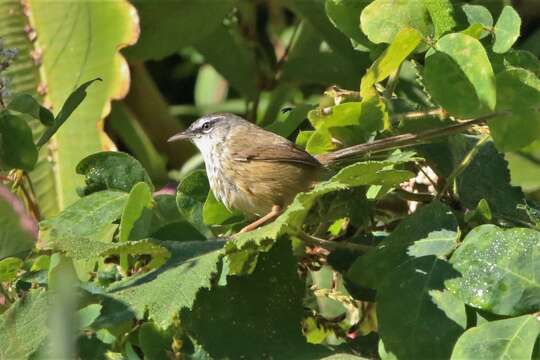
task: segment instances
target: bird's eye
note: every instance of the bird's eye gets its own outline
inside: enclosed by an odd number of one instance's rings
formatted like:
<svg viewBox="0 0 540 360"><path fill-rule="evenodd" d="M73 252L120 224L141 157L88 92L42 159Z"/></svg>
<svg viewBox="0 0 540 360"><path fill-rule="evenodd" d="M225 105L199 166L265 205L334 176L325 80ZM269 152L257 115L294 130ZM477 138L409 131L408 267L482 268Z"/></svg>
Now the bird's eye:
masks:
<svg viewBox="0 0 540 360"><path fill-rule="evenodd" d="M203 132L209 132L211 130L211 126L210 122L207 122L203 124L202 127Z"/></svg>

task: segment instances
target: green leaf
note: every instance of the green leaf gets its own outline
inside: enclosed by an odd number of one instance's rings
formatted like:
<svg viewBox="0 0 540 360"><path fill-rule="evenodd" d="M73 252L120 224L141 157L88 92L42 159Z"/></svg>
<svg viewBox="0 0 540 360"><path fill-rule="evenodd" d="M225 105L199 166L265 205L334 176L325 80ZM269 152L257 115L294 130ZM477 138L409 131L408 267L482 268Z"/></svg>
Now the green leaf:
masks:
<svg viewBox="0 0 540 360"><path fill-rule="evenodd" d="M178 186L176 199L177 205L181 215L189 222L200 232L204 235L211 236L212 233L203 220L203 209L209 190L209 185L204 171L200 170L197 170L188 175L182 180Z"/></svg>
<svg viewBox="0 0 540 360"><path fill-rule="evenodd" d="M78 310L77 314L79 329L84 329L89 328L96 319L100 316L102 305L98 304L91 304L79 310Z"/></svg>
<svg viewBox="0 0 540 360"><path fill-rule="evenodd" d="M81 199L50 220L43 221L41 224L42 238L45 243L56 244L60 245L66 241L75 241L82 238L100 240L101 232L113 222L121 217L121 215L128 198L128 194L116 191L100 191L92 194Z"/></svg>
<svg viewBox="0 0 540 360"><path fill-rule="evenodd" d="M99 77L94 79L86 82L79 86L76 90L71 93L65 101L60 111L55 118L53 124L45 130L45 131L38 141L36 146L40 147L46 143L58 130L77 108L87 96L86 90L93 82L98 81L103 81Z"/></svg>
<svg viewBox="0 0 540 360"><path fill-rule="evenodd" d="M247 99L254 99L257 89L257 66L255 57L246 40L242 37L241 32L236 23L230 25L220 24L203 39L194 44L195 48L204 56L205 61L211 64L227 81L230 85L236 89ZM219 6L225 5L229 0L219 2ZM215 7L215 3L211 3L210 7ZM206 18L210 15L206 12L204 16ZM240 67L243 71L237 71ZM226 53L229 56L222 56Z"/></svg>
<svg viewBox="0 0 540 360"><path fill-rule="evenodd" d="M346 146L366 142L373 133L384 128L388 120L388 116L384 104L378 97L373 97L359 102L349 102L341 104L328 108L311 110L308 114L308 118L316 130L307 143L306 150L312 154L324 153L336 148L333 139L339 139L342 145Z"/></svg>
<svg viewBox="0 0 540 360"><path fill-rule="evenodd" d="M516 41L520 35L521 19L518 13L510 6L505 6L502 11L500 16L495 25L494 30L495 41L493 45L493 51L496 53L504 53L508 51Z"/></svg>
<svg viewBox="0 0 540 360"><path fill-rule="evenodd" d="M510 111L510 113L499 116L489 122L490 129L497 148L503 151L510 151L519 149L529 144L540 137L540 113L537 108L540 107L540 80L531 72L525 69L513 68L501 72L496 76L497 86L497 110L502 112L506 111Z"/></svg>
<svg viewBox="0 0 540 360"><path fill-rule="evenodd" d="M383 53L373 64L362 78L360 88L361 88L360 92L363 97L368 96L371 91L372 86L377 82L379 82L385 79L396 71L397 71L401 64L414 50L420 43L422 38L419 32L413 28L406 27L399 30L388 47Z"/></svg>
<svg viewBox="0 0 540 360"><path fill-rule="evenodd" d="M513 228L504 230L493 225L483 225L473 229L453 255L451 261L455 269L462 273L462 277L448 281L447 287L469 305L501 315L519 315L536 311L540 305L540 269L532 260L540 253L540 232L530 229Z"/></svg>
<svg viewBox="0 0 540 360"><path fill-rule="evenodd" d="M130 240L139 240L148 236L152 217L153 198L151 190L147 184L143 182L141 182L134 185L129 194L127 202L123 210L119 230L119 241L124 242Z"/></svg>
<svg viewBox="0 0 540 360"><path fill-rule="evenodd" d="M383 43L391 43L400 30L406 27L411 27L417 30L422 34L426 36L430 34L430 23L429 14L423 2L424 1L392 0L375 0L362 10L360 21L362 30L372 42L376 44Z"/></svg>
<svg viewBox="0 0 540 360"><path fill-rule="evenodd" d="M172 344L172 336L168 332L157 327L151 322L144 322L139 329L138 335L139 345L144 354L145 358L149 360L164 359L168 359L168 352L170 351Z"/></svg>
<svg viewBox="0 0 540 360"><path fill-rule="evenodd" d="M474 209L480 200L485 199L490 207L495 218L504 218L522 220L527 221L526 213L517 209L518 205L524 203L525 199L524 195L520 188L512 186L510 182L510 174L505 159L496 149L492 142L489 142L480 149L470 164L456 180L456 191L463 206L469 209ZM466 138L465 143L454 145L461 147L467 152L476 144L477 139ZM458 157L456 164L462 161L461 157ZM454 148L454 152L458 148Z"/></svg>
<svg viewBox="0 0 540 360"><path fill-rule="evenodd" d="M37 233L38 229L35 220L28 215L21 201L6 188L0 185L0 260L12 256L22 257L26 256L33 247L34 243L37 239Z"/></svg>
<svg viewBox="0 0 540 360"><path fill-rule="evenodd" d="M23 262L20 258L9 257L4 259L0 260L0 283L5 282L10 282L16 279L18 271L22 268Z"/></svg>
<svg viewBox="0 0 540 360"><path fill-rule="evenodd" d="M425 84L435 100L440 104L452 115L464 118L477 117L495 110L496 100L496 94L495 79L491 65L485 50L478 40L462 33L454 33L443 36L436 44L436 51L427 52L424 76Z"/></svg>
<svg viewBox="0 0 540 360"><path fill-rule="evenodd" d="M0 316L0 358L5 359L25 359L29 358L36 353L39 348L43 345L48 333L47 318L49 305L47 292L39 290L33 290L19 300Z"/></svg>
<svg viewBox="0 0 540 360"><path fill-rule="evenodd" d="M391 271L377 291L377 315L379 326L379 332L384 343L386 350L395 354L398 359L443 359L449 357L455 342L467 326L467 319L464 303L444 289L444 281L459 275L447 262L434 256L423 257L410 259Z"/></svg>
<svg viewBox="0 0 540 360"><path fill-rule="evenodd" d="M451 209L441 202L435 201L417 210L417 211L399 223L397 228L374 249L359 257L353 264L348 273L348 278L359 285L372 288L376 288L382 284L387 275L395 268L410 261L412 257L420 257L430 255L443 256L448 254L456 247L459 236L459 232L457 220Z"/></svg>
<svg viewBox="0 0 540 360"><path fill-rule="evenodd" d="M290 111L288 115L282 119L278 119L266 126L266 130L273 132L287 138L307 119L309 111L315 107L311 105L301 104Z"/></svg>
<svg viewBox="0 0 540 360"><path fill-rule="evenodd" d="M6 112L0 112L0 170L21 169L31 171L34 167L38 158L38 151L33 141L32 135L32 131L23 118Z"/></svg>
<svg viewBox="0 0 540 360"><path fill-rule="evenodd" d="M117 190L129 192L136 183L141 182L145 182L153 192L154 188L152 182L147 172L138 161L127 153L107 151L90 155L80 161L76 169L77 173L85 176L85 187L79 190L83 195L88 195L94 192L104 190Z"/></svg>
<svg viewBox="0 0 540 360"><path fill-rule="evenodd" d="M290 242L282 238L269 253L263 255L259 260L255 272L249 276L228 276L226 286L217 286L209 290L201 291L191 311L183 311L181 317L182 325L186 330L213 358L248 359L256 359L265 353L269 358L280 359L316 359L327 352L324 348L307 344L301 330L301 322L304 311L303 303L305 283L297 276L297 260L292 254ZM223 329L227 329L227 336L222 336Z"/></svg>
<svg viewBox="0 0 540 360"><path fill-rule="evenodd" d="M220 225L231 219L236 216L241 216L241 214L232 212L227 209L222 203L215 199L213 193L209 190L208 196L203 206L203 220L205 224L212 225Z"/></svg>
<svg viewBox="0 0 540 360"><path fill-rule="evenodd" d="M486 323L468 330L460 337L456 344L451 358L452 360L469 359L530 359L533 354L533 348L540 332L540 325L539 321L535 316L525 315L525 316L495 321Z"/></svg>
<svg viewBox="0 0 540 360"><path fill-rule="evenodd" d="M360 14L367 4L365 1L351 0L326 0L325 5L326 14L334 26L348 37L350 38L354 48L361 51L368 51L373 46L362 32L360 28Z"/></svg>
<svg viewBox="0 0 540 360"><path fill-rule="evenodd" d="M489 10L483 6L479 5L463 4L462 9L464 12L470 25L479 24L485 28L490 29L493 27L493 18Z"/></svg>
<svg viewBox="0 0 540 360"><path fill-rule="evenodd" d="M213 276L217 271L217 265L221 255L220 249L223 245L224 241L203 241L199 242L162 242L172 254L170 259L161 267L144 274L115 283L108 289L109 296L130 306L137 316L142 319L148 310L148 318L154 321L160 328L165 328L170 325L174 317L184 308L191 308L200 289L209 287Z"/></svg>
<svg viewBox="0 0 540 360"><path fill-rule="evenodd" d="M53 125L54 121L54 116L50 110L40 105L36 99L32 95L28 94L16 94L13 98L9 103L7 107L10 110L15 111L29 115L38 120L45 126L49 126Z"/></svg>
<svg viewBox="0 0 540 360"><path fill-rule="evenodd" d="M139 40L136 44L125 51L130 58L139 60L160 59L177 52L187 46L193 45L209 36L221 23L225 17L232 9L235 1L227 0L214 1L210 0L192 0L188 1L178 0L164 2L158 6L152 1L144 0L134 1L140 21L141 33Z"/></svg>
<svg viewBox="0 0 540 360"><path fill-rule="evenodd" d="M435 39L439 38L443 35L453 30L457 25L455 17L455 11L454 6L450 0L422 0L429 13L435 28Z"/></svg>

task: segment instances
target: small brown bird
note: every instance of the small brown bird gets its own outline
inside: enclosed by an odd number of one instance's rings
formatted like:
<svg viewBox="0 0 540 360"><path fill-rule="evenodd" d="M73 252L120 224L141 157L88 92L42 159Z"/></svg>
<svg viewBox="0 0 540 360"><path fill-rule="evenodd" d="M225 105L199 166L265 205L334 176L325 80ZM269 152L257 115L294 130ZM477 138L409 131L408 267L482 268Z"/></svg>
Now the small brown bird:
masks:
<svg viewBox="0 0 540 360"><path fill-rule="evenodd" d="M448 134L440 129L432 130L419 134L405 134L354 146L314 157L309 154L284 137L265 130L231 113L217 113L204 116L195 121L185 131L170 137L169 142L187 138L197 146L203 157L211 189L216 198L229 209L236 209L248 215L261 217L244 228L240 232L250 231L276 218L298 193L309 190L314 184L323 178L327 167L336 162L366 153L392 149L417 144L422 140ZM460 130L465 124L459 124L444 129Z"/></svg>

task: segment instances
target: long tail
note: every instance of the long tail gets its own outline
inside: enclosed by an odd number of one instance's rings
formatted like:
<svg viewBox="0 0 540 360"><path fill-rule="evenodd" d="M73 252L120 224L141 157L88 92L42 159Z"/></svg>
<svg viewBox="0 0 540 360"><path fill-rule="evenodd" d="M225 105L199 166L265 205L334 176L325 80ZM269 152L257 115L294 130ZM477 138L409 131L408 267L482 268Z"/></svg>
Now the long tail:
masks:
<svg viewBox="0 0 540 360"><path fill-rule="evenodd" d="M500 114L491 114L471 120L468 120L457 124L442 128L433 129L421 132L416 134L412 133L407 133L389 137L362 144L355 145L328 153L321 154L316 156L317 160L325 166L331 165L334 163L346 160L350 160L364 155L368 153L374 153L423 144L433 139L458 133L476 124L483 123Z"/></svg>

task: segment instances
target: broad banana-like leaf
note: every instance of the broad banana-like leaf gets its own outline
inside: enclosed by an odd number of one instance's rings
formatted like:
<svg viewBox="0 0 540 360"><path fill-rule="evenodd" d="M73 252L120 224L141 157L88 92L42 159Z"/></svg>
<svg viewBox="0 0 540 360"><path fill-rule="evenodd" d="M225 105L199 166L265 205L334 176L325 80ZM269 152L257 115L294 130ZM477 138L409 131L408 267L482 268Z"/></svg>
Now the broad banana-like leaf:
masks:
<svg viewBox="0 0 540 360"><path fill-rule="evenodd" d="M48 144L42 147L36 169L30 174L38 200L39 207L44 217L53 215L77 199L76 188L82 184L83 178L75 174L75 167L80 160L90 154L108 148L110 143L103 131L102 120L110 110L110 100L124 97L129 87L129 70L126 62L119 52L123 48L136 42L139 32L137 13L127 0L97 2L85 0L80 1L0 0L0 36L4 41L6 47L16 47L19 52L15 62L5 74L11 79L10 89L12 93L28 93L42 96L46 104L56 114L70 93L81 84L98 76L104 80L88 88L88 96ZM44 127L37 121L29 120L36 139L43 133Z"/></svg>

